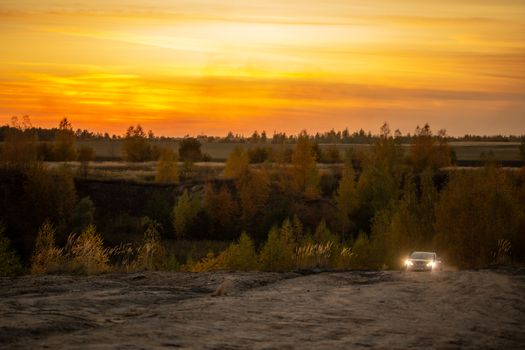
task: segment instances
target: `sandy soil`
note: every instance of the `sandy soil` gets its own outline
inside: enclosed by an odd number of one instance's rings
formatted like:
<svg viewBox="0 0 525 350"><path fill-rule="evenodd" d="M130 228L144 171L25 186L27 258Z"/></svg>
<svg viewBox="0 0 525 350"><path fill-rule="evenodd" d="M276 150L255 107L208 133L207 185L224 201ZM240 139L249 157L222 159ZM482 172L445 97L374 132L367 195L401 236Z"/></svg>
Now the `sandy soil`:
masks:
<svg viewBox="0 0 525 350"><path fill-rule="evenodd" d="M525 271L472 271L425 273L379 272L347 272L310 274L238 273L152 273L108 275L91 277L52 276L11 278L0 279L0 347L12 349L50 348L55 349L99 348L133 349L172 348L237 349L244 348L267 349L308 348L322 349L343 348L383 348L388 349L433 348L512 349L525 348ZM220 284L228 295L210 296Z"/></svg>

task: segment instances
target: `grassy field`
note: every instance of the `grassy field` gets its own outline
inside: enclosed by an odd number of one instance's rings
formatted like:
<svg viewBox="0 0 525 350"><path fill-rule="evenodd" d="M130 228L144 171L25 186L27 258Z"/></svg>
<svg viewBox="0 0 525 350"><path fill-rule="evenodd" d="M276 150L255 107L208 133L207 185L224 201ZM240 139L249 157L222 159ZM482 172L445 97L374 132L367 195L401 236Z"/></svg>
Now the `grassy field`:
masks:
<svg viewBox="0 0 525 350"><path fill-rule="evenodd" d="M519 148L519 143L509 142L452 142L450 145L455 151L459 161L474 161L483 159L483 154L487 155L491 154L494 159L500 161L517 161L520 159ZM111 141L101 140L80 141L77 145L88 145L94 148L97 156L102 159L116 159L122 157L122 140ZM244 147L256 147L259 145L249 144L221 143L206 143L202 145L202 152L210 155L212 159L220 161L227 159L232 150L237 146ZM351 148L365 150L371 149L371 145L365 144L321 144L320 148L334 147L338 148L341 152ZM178 149L178 142L172 141L154 141L154 144L163 147L170 147L174 149ZM284 147L292 147L292 145L274 145L270 144L266 146L278 149ZM410 145L402 145L407 149Z"/></svg>

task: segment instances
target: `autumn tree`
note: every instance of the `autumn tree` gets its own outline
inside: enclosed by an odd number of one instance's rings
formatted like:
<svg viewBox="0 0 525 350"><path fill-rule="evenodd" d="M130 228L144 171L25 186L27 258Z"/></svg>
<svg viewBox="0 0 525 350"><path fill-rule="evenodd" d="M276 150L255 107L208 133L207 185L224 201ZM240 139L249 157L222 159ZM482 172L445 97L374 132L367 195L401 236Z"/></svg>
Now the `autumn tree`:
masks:
<svg viewBox="0 0 525 350"><path fill-rule="evenodd" d="M250 238L246 232L242 232L241 236L237 242L231 244L229 248L224 252L225 258L225 266L230 269L240 271L250 271L255 269L258 267L257 256L254 241Z"/></svg>
<svg viewBox="0 0 525 350"><path fill-rule="evenodd" d="M238 206L227 186L222 185L218 191L216 191L211 183L209 183L205 186L203 198L203 207L210 218L211 222L211 227L212 233L218 237L220 235L227 235L232 233L231 231L235 226L235 219L238 214Z"/></svg>
<svg viewBox="0 0 525 350"><path fill-rule="evenodd" d="M15 168L21 170L27 170L37 159L37 135L33 132L31 123L28 116L24 116L20 121L18 117L13 117L11 123L13 128L9 128L5 136L0 155L1 155L1 159L5 166Z"/></svg>
<svg viewBox="0 0 525 350"><path fill-rule="evenodd" d="M63 254L63 250L57 247L55 243L55 229L49 221L46 221L40 228L38 232L31 260L31 273L36 274L50 273L58 270L65 261Z"/></svg>
<svg viewBox="0 0 525 350"><path fill-rule="evenodd" d="M451 150L446 140L446 131L441 129L435 137L430 128L429 124L425 124L422 128L417 127L412 138L412 143L410 148L409 159L415 171L420 172L428 167L434 170L451 165Z"/></svg>
<svg viewBox="0 0 525 350"><path fill-rule="evenodd" d="M357 207L358 202L354 168L351 162L347 162L343 169L342 176L340 180L334 197L338 213L339 220L341 225L341 235L344 237L351 224L349 216L354 212Z"/></svg>
<svg viewBox="0 0 525 350"><path fill-rule="evenodd" d="M179 151L179 159L184 162L199 162L202 158L201 144L199 140L191 137L187 137L180 141L179 148L178 153Z"/></svg>
<svg viewBox="0 0 525 350"><path fill-rule="evenodd" d="M172 213L173 224L177 237L181 238L185 238L187 236L189 228L195 220L200 209L200 203L197 197L192 198L186 189L178 199Z"/></svg>
<svg viewBox="0 0 525 350"><path fill-rule="evenodd" d="M57 238L61 241L65 240L66 230L68 224L77 199L73 175L69 169L64 166L53 169L47 169L42 165L32 167L28 172L26 180L24 184L24 190L31 214L31 221L38 222L37 227L47 218L56 225L59 234Z"/></svg>
<svg viewBox="0 0 525 350"><path fill-rule="evenodd" d="M453 174L449 182L442 192L439 202L436 206L436 242L441 251L448 256L449 261L459 267L482 267L494 261L494 254L498 251L498 240L507 240L511 246L520 245L522 237L518 236L520 219L522 214L516 188L505 171L496 167L490 166L484 170L458 171Z"/></svg>
<svg viewBox="0 0 525 350"><path fill-rule="evenodd" d="M66 117L60 121L58 129L55 138L53 146L53 151L55 160L60 161L72 161L77 158L76 149L75 142L76 144L76 138L72 126L70 122Z"/></svg>
<svg viewBox="0 0 525 350"><path fill-rule="evenodd" d="M146 134L141 125L137 125L136 127L130 126L127 130L124 137L123 148L125 159L126 161L135 162L143 162L151 159L152 150L147 138Z"/></svg>
<svg viewBox="0 0 525 350"><path fill-rule="evenodd" d="M178 182L179 178L178 163L177 154L173 150L169 148L165 148L160 151L160 156L157 163L156 176L156 181L160 183L174 183Z"/></svg>
<svg viewBox="0 0 525 350"><path fill-rule="evenodd" d="M263 213L270 195L270 182L267 174L263 171L247 169L236 181L236 185L238 192L240 203L241 216L244 223L247 225L254 223L254 218L259 214Z"/></svg>
<svg viewBox="0 0 525 350"><path fill-rule="evenodd" d="M235 147L227 159L224 172L224 176L227 178L234 179L238 178L242 174L246 172L249 166L249 158L248 153L245 148L239 147Z"/></svg>
<svg viewBox="0 0 525 350"><path fill-rule="evenodd" d="M403 172L402 163L402 151L401 146L398 141L391 134L389 126L385 123L381 128L380 136L378 140L374 145L372 153L363 163L362 173L357 184L360 226L363 228L367 227L375 213L386 208L399 198L400 191L399 189Z"/></svg>
<svg viewBox="0 0 525 350"><path fill-rule="evenodd" d="M261 268L266 271L287 271L293 269L295 265L295 246L292 227L289 221L284 221L282 228L275 227L270 230L267 241L262 248L260 254Z"/></svg>
<svg viewBox="0 0 525 350"><path fill-rule="evenodd" d="M319 189L319 182L320 178L318 172L314 150L306 131L302 131L299 135L292 154L292 186L296 191L301 192L308 198L314 198L318 195Z"/></svg>

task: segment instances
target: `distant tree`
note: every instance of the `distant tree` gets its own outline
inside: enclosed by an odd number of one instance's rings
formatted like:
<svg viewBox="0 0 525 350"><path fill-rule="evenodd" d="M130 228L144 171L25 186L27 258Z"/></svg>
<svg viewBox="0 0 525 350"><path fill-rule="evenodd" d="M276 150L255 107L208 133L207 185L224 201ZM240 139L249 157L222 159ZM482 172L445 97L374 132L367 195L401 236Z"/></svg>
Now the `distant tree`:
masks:
<svg viewBox="0 0 525 350"><path fill-rule="evenodd" d="M434 170L451 165L451 150L446 141L446 130L440 130L437 136L433 135L429 125L425 124L422 128L418 126L412 139L409 158L413 167L416 172L420 172L429 167Z"/></svg>
<svg viewBox="0 0 525 350"><path fill-rule="evenodd" d="M200 204L197 198L191 198L187 190L185 190L182 194L178 199L177 203L173 210L173 224L176 234L179 238L183 238L187 236L188 229L196 218L198 213L200 209Z"/></svg>
<svg viewBox="0 0 525 350"><path fill-rule="evenodd" d="M77 204L74 209L72 213L71 224L73 231L78 233L81 232L90 225L94 225L94 221L95 207L93 201L88 196L82 198Z"/></svg>
<svg viewBox="0 0 525 350"><path fill-rule="evenodd" d="M141 125L137 125L136 127L130 126L127 130L124 138L123 147L124 152L126 161L135 162L142 162L150 160L152 151L149 143L145 133Z"/></svg>
<svg viewBox="0 0 525 350"><path fill-rule="evenodd" d="M5 236L4 231L4 226L0 223L0 277L11 276L19 275L22 271L22 267L19 259L15 252L16 251L11 250L10 243L9 239Z"/></svg>
<svg viewBox="0 0 525 350"><path fill-rule="evenodd" d="M273 154L272 149L269 147L261 146L257 146L248 149L249 162L253 164L262 163L263 163L271 158Z"/></svg>
<svg viewBox="0 0 525 350"><path fill-rule="evenodd" d="M82 145L78 150L78 159L80 163L80 167L79 170L81 174L82 177L87 178L88 173L89 169L89 163L95 159L95 150L91 147L86 145Z"/></svg>
<svg viewBox="0 0 525 350"><path fill-rule="evenodd" d="M5 166L16 168L20 170L27 170L37 159L37 137L31 128L31 123L29 117L25 116L21 121L16 117L12 117L12 127L8 129L5 134L1 152L1 159Z"/></svg>
<svg viewBox="0 0 525 350"><path fill-rule="evenodd" d="M246 172L249 166L249 158L248 153L245 148L239 147L235 147L229 156L226 162L224 173L226 178L235 179L237 178Z"/></svg>
<svg viewBox="0 0 525 350"><path fill-rule="evenodd" d="M294 189L305 194L308 198L313 198L317 196L319 191L318 187L319 185L319 175L316 164L316 160L312 145L305 130L299 136L296 144L293 150L292 157L292 185Z"/></svg>
<svg viewBox="0 0 525 350"><path fill-rule="evenodd" d="M338 149L335 145L330 145L323 150L321 152L321 158L323 163L329 163L331 164L336 163L340 163L341 161L341 157L340 153Z"/></svg>
<svg viewBox="0 0 525 350"><path fill-rule="evenodd" d="M265 144L266 142L267 144L268 139L266 131L263 130L261 134L261 143Z"/></svg>
<svg viewBox="0 0 525 350"><path fill-rule="evenodd" d="M178 162L177 155L173 150L168 148L165 148L160 151L160 156L158 160L157 165L156 181L160 183L175 183L179 181L179 174L177 160Z"/></svg>
<svg viewBox="0 0 525 350"><path fill-rule="evenodd" d="M179 148L179 159L182 161L197 162L202 159L201 144L197 138L187 137L180 141Z"/></svg>
<svg viewBox="0 0 525 350"><path fill-rule="evenodd" d="M53 147L54 155L55 160L60 161L70 161L75 160L77 156L75 147L76 137L71 124L67 118L65 118L60 121L57 133L56 134Z"/></svg>

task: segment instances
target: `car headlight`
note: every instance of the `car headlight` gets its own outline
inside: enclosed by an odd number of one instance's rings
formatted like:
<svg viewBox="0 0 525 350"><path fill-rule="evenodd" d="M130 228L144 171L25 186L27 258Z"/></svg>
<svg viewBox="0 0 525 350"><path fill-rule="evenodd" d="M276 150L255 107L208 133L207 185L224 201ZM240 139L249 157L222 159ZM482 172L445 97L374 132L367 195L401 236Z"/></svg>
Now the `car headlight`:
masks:
<svg viewBox="0 0 525 350"><path fill-rule="evenodd" d="M413 265L413 262L407 259L405 262L406 267L407 266L409 266Z"/></svg>
<svg viewBox="0 0 525 350"><path fill-rule="evenodd" d="M427 267L429 267L433 268L435 266L435 262L428 262L427 265Z"/></svg>

